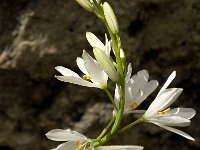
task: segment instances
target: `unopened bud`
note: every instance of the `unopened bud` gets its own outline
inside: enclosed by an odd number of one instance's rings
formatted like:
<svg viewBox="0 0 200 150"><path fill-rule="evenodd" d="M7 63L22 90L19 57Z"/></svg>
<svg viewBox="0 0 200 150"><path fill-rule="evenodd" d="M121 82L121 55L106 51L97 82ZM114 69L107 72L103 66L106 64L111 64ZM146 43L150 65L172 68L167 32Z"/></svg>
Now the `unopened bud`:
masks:
<svg viewBox="0 0 200 150"><path fill-rule="evenodd" d="M105 47L103 43L92 33L90 32L86 32L86 37L88 41L93 48L97 48L100 49L105 52Z"/></svg>
<svg viewBox="0 0 200 150"><path fill-rule="evenodd" d="M110 79L114 82L118 81L118 75L116 70L112 62L108 56L101 50L96 48L94 48L93 51L96 59L101 67L108 75Z"/></svg>
<svg viewBox="0 0 200 150"><path fill-rule="evenodd" d="M103 9L106 21L107 22L109 27L112 32L112 33L117 34L119 31L118 23L115 15L113 10L110 5L106 2L104 2L103 7Z"/></svg>
<svg viewBox="0 0 200 150"><path fill-rule="evenodd" d="M82 6L82 7L88 11L93 12L94 8L92 2L91 4L90 0L74 0Z"/></svg>

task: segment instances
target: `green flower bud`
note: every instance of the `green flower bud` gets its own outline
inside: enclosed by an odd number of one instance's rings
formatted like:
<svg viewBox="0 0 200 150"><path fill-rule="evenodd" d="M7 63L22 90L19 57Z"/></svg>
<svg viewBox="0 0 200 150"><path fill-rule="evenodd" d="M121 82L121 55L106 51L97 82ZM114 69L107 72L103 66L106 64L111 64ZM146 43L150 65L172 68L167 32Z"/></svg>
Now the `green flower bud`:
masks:
<svg viewBox="0 0 200 150"><path fill-rule="evenodd" d="M96 48L95 49L94 47L93 52L97 61L101 67L108 75L110 79L114 82L118 81L118 75L116 70L112 62L108 56L101 50Z"/></svg>
<svg viewBox="0 0 200 150"><path fill-rule="evenodd" d="M109 27L112 32L112 33L117 34L119 31L118 23L115 15L113 10L110 5L106 2L104 2L103 7L103 9L106 21L107 22Z"/></svg>
<svg viewBox="0 0 200 150"><path fill-rule="evenodd" d="M92 2L91 4L90 0L74 0L82 6L82 7L88 11L93 12L94 8Z"/></svg>

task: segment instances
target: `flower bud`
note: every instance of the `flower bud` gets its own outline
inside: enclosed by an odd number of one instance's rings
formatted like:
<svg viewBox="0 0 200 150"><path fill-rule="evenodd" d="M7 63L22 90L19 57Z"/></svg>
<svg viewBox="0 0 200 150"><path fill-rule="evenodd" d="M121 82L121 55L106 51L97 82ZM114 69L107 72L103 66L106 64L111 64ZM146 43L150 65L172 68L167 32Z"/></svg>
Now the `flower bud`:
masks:
<svg viewBox="0 0 200 150"><path fill-rule="evenodd" d="M118 75L116 70L112 62L108 56L101 50L100 49L94 48L93 51L94 54L96 59L101 67L108 75L110 79L114 82L118 81Z"/></svg>
<svg viewBox="0 0 200 150"><path fill-rule="evenodd" d="M119 31L118 23L115 15L113 10L110 5L106 2L104 2L103 7L103 9L106 21L107 22L109 27L113 34L117 34Z"/></svg>
<svg viewBox="0 0 200 150"><path fill-rule="evenodd" d="M92 2L91 4L90 0L74 0L82 6L82 7L88 11L93 12L94 8Z"/></svg>
<svg viewBox="0 0 200 150"><path fill-rule="evenodd" d="M97 48L100 49L105 52L105 47L103 43L92 33L90 32L86 32L86 37L88 41L93 48Z"/></svg>

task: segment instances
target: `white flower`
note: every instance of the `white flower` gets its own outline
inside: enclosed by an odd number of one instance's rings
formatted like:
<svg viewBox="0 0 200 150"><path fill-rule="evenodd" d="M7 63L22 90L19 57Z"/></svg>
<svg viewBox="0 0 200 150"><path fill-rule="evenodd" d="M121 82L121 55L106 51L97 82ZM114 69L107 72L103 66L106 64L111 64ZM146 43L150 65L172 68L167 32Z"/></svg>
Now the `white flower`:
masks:
<svg viewBox="0 0 200 150"><path fill-rule="evenodd" d="M97 150L143 150L143 147L139 146L126 145L124 146L118 145L120 146L115 145L117 146L101 146L94 149Z"/></svg>
<svg viewBox="0 0 200 150"><path fill-rule="evenodd" d="M118 80L118 75L116 70L114 66L112 61L110 59L111 43L111 41L108 41L107 35L105 33L105 40L106 38L105 45L92 33L90 32L86 32L86 37L89 43L93 48L93 52L97 61L101 67L107 74L112 81L115 82Z"/></svg>
<svg viewBox="0 0 200 150"><path fill-rule="evenodd" d="M125 100L124 113L126 113L135 112L132 110L134 110L157 88L158 84L159 83L155 80L152 80L148 82L149 76L148 72L146 70L142 70L140 71L136 74L131 77L132 69L131 64L129 64L128 68L128 72L125 79ZM115 94L115 100L116 104L119 104L120 99L119 90L119 89L116 85Z"/></svg>
<svg viewBox="0 0 200 150"><path fill-rule="evenodd" d="M175 77L176 76L176 72L174 71L169 77L165 84L163 86L155 99L151 104L143 116L146 122L149 122L157 125L165 129L180 135L190 140L195 140L191 136L186 133L182 131L171 127L172 126L180 126L178 127L186 126L190 125L190 120L196 113L194 109L190 108L178 108L172 109L168 108L179 96L182 92L182 89L180 88L174 88L166 89Z"/></svg>
<svg viewBox="0 0 200 150"><path fill-rule="evenodd" d="M68 141L66 142L61 144L56 148L52 150L141 150L144 148L140 146L133 146L129 145L123 146L102 146L95 148L89 143L92 141L85 136L80 133L73 131L69 129L65 130L61 129L56 129L49 131L46 135L48 139L50 139L54 141Z"/></svg>
<svg viewBox="0 0 200 150"><path fill-rule="evenodd" d="M68 141L66 142L61 144L56 148L53 150L86 150L90 148L92 150L94 150L93 146L88 143L89 139L85 136L75 131L73 131L69 129L65 130L61 129L56 129L49 131L46 135L48 139L50 139L54 141Z"/></svg>
<svg viewBox="0 0 200 150"><path fill-rule="evenodd" d="M61 76L54 76L59 80L75 84L88 87L94 87L103 89L107 87L107 82L108 78L107 74L103 71L99 65L96 60L95 60L85 51L83 51L82 58L80 58L78 57L76 61L79 68L85 75L84 74L82 79L77 73L76 73L67 68L61 66L57 66L55 69L63 75ZM86 80L91 80L89 81Z"/></svg>

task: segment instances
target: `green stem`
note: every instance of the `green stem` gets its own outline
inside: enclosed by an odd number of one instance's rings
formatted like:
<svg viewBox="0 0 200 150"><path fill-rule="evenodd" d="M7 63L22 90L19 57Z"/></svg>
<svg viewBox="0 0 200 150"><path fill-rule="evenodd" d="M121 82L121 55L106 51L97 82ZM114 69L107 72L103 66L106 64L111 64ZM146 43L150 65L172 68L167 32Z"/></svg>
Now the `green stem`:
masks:
<svg viewBox="0 0 200 150"><path fill-rule="evenodd" d="M135 125L140 123L144 121L144 118L140 117L142 118L140 118L126 126L119 130L118 129L118 133L121 133L131 128Z"/></svg>
<svg viewBox="0 0 200 150"><path fill-rule="evenodd" d="M111 101L113 106L114 106L115 110L118 111L118 109L111 94L109 90L108 89L104 89L104 90L108 96L110 100Z"/></svg>
<svg viewBox="0 0 200 150"><path fill-rule="evenodd" d="M115 120L116 116L114 114L108 124L97 138L98 141L103 137L108 130L113 124Z"/></svg>
<svg viewBox="0 0 200 150"><path fill-rule="evenodd" d="M113 126L109 133L102 138L101 137L100 141L94 142L93 146L96 147L97 147L106 143L116 134L118 130L122 120L124 109L125 97L123 96L125 96L124 92L125 94L125 89L123 85L120 89L121 96L120 99L120 107L118 112L117 113L115 121Z"/></svg>
<svg viewBox="0 0 200 150"><path fill-rule="evenodd" d="M125 80L123 68L123 62L121 59L120 54L121 42L119 36L119 34L113 34L110 29L105 19L105 17L103 13L103 18L104 19L100 18L103 22L105 25L109 33L110 37L112 41L113 50L115 54L117 66L116 66L119 78L119 80L117 83L120 88L120 100L119 109L117 112L115 121L112 128L111 128L110 132L98 141L94 142L94 147L100 146L100 145L104 144L110 140L117 132L121 123L124 111L125 95L125 87L124 80ZM101 8L102 9L98 11L101 12L103 11L102 8L100 7L97 8ZM95 5L100 5L96 3L95 3ZM97 16L98 18L98 13ZM114 106L115 108L115 105Z"/></svg>

